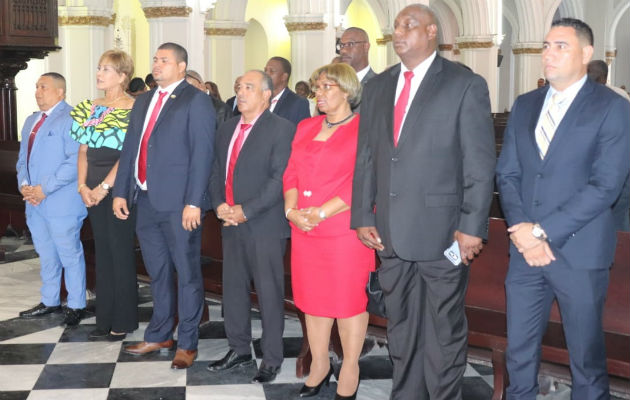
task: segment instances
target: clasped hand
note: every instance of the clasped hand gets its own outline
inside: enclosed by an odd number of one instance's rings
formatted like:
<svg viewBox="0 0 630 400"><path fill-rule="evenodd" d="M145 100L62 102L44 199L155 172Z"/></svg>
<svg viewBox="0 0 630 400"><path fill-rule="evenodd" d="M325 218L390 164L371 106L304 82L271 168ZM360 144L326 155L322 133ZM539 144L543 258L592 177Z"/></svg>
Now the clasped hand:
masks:
<svg viewBox="0 0 630 400"><path fill-rule="evenodd" d="M42 189L41 185L32 186L28 185L23 185L20 190L23 196L23 200L34 206L38 206L46 197Z"/></svg>
<svg viewBox="0 0 630 400"><path fill-rule="evenodd" d="M315 207L309 207L302 209L293 209L288 213L287 219L293 223L297 228L305 232L309 232L319 224L323 219L319 215L319 208Z"/></svg>
<svg viewBox="0 0 630 400"><path fill-rule="evenodd" d="M105 198L108 193L108 191L104 189L99 185L94 188L90 190L86 185L81 189L80 194L84 203L88 208L97 205Z"/></svg>
<svg viewBox="0 0 630 400"><path fill-rule="evenodd" d="M246 222L247 220L243 212L241 204L238 204L231 206L226 203L223 203L217 207L217 217L224 221L223 226L237 226L238 224Z"/></svg>
<svg viewBox="0 0 630 400"><path fill-rule="evenodd" d="M508 228L508 232L510 233L510 238L517 249L523 256L528 265L534 267L542 267L547 265L556 260L556 259L547 241L539 239L533 236L532 232L533 224L528 222L519 223Z"/></svg>

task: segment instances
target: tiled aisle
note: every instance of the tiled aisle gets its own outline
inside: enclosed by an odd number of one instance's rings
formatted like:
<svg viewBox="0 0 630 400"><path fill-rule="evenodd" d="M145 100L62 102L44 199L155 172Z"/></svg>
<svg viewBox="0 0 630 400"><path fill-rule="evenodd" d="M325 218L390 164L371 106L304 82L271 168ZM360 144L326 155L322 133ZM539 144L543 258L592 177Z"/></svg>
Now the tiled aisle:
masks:
<svg viewBox="0 0 630 400"><path fill-rule="evenodd" d="M84 320L81 325L73 329L60 326L62 314L27 320L17 318L17 313L36 304L39 298L39 266L37 259L0 265L0 382L0 400L56 400L155 399L274 400L295 399L303 381L295 377L295 362L302 340L298 319L287 317L284 337L285 345L285 358L280 375L273 383L262 385L249 383L257 368L253 365L224 373L211 373L206 370L207 363L222 357L228 349L219 304L208 301L212 321L201 328L198 359L190 370L176 371L169 368L173 353L160 353L144 357L129 356L121 352L122 345L141 341L152 310L151 298L147 287L141 287L139 311L142 321L138 330L127 337L123 343L89 342L87 337L95 322L93 317ZM361 361L361 382L358 398L365 400L383 400L388 398L391 385L391 366L386 349L376 346ZM464 400L490 400L492 376L490 368L469 364L464 381ZM253 338L261 338L261 328L258 312L252 311ZM332 399L337 385L333 382L314 399ZM259 364L261 356L258 339L252 346ZM567 391L545 399L569 399Z"/></svg>

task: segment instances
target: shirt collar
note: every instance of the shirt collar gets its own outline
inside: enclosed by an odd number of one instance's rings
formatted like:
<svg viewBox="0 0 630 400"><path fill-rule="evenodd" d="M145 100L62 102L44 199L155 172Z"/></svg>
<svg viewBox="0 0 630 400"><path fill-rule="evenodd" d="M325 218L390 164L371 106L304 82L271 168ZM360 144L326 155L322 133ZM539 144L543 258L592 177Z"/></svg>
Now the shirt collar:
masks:
<svg viewBox="0 0 630 400"><path fill-rule="evenodd" d="M357 72L357 77L359 81L359 82L366 76L370 69L370 65L368 64L365 68Z"/></svg>
<svg viewBox="0 0 630 400"><path fill-rule="evenodd" d="M555 89L550 85L547 95L547 99L551 98L555 93L560 93L563 100L561 101L564 103L568 100L570 100L569 103L573 101L579 91L585 83L587 78L587 73L581 79L572 84L563 91L561 92Z"/></svg>
<svg viewBox="0 0 630 400"><path fill-rule="evenodd" d="M171 84L166 87L163 88L160 86L159 85L156 91L158 92L162 92L166 91L169 96L181 82L185 80L183 79L180 80L175 82Z"/></svg>
<svg viewBox="0 0 630 400"><path fill-rule="evenodd" d="M436 51L433 52L433 53L413 69L414 77L419 76L424 76L424 75L434 60L436 56ZM411 71L401 62L401 74L407 71Z"/></svg>
<svg viewBox="0 0 630 400"><path fill-rule="evenodd" d="M280 93L273 98L272 97L272 101L271 99L272 103L275 99L276 103L282 95L286 89L286 86Z"/></svg>
<svg viewBox="0 0 630 400"><path fill-rule="evenodd" d="M63 100L61 100L58 102L49 109L41 112L42 116L44 113L48 117L51 115L54 110Z"/></svg>

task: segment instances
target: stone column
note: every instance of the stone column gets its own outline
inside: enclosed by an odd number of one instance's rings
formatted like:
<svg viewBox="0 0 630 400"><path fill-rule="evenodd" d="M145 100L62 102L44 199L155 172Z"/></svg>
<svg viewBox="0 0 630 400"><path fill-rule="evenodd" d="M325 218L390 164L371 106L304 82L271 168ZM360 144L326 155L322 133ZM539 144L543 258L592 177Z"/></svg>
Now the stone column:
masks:
<svg viewBox="0 0 630 400"><path fill-rule="evenodd" d="M214 81L218 86L224 100L234 95L233 90L233 81L244 72L245 60L245 44L244 37L246 33L248 24L242 21L233 21L207 20L205 23L205 44L204 48L206 56L206 69L203 71L205 79Z"/></svg>
<svg viewBox="0 0 630 400"><path fill-rule="evenodd" d="M400 60L394 50L392 42L393 38L391 30L385 31L384 29L384 34L382 38L375 39L379 50L385 52L386 68L400 62Z"/></svg>
<svg viewBox="0 0 630 400"><path fill-rule="evenodd" d="M334 26L327 21L326 14L305 14L303 15L289 15L284 17L285 21L285 25L291 37L291 52L292 72L291 81L288 87L293 87L295 82L302 79L308 78L316 68L329 63L335 54L336 39Z"/></svg>
<svg viewBox="0 0 630 400"><path fill-rule="evenodd" d="M542 42L521 42L515 44L512 49L515 63L514 70L515 86L514 90L515 96L522 94L537 88L537 82L539 78L544 78L544 73L542 69Z"/></svg>
<svg viewBox="0 0 630 400"><path fill-rule="evenodd" d="M459 60L471 68L476 73L480 75L486 79L488 86L491 104L492 112L498 112L498 69L497 64L499 47L494 42L495 35L479 35L477 36L461 36L456 38L458 48L461 54Z"/></svg>
<svg viewBox="0 0 630 400"><path fill-rule="evenodd" d="M440 55L442 57L452 61L457 61L456 56L454 52L455 48L454 48L453 44L440 44L438 47L438 51Z"/></svg>
<svg viewBox="0 0 630 400"><path fill-rule="evenodd" d="M67 83L67 91L66 100L71 104L75 104L87 98L95 98L100 95L95 85L95 73L99 59L103 52L114 47L113 43L112 26L115 21L115 16L111 8L99 8L95 5L90 6L58 6L58 19L59 31L58 42L62 49L58 52L51 53L47 60L48 64L48 70L58 72L65 76Z"/></svg>
<svg viewBox="0 0 630 400"><path fill-rule="evenodd" d="M605 54L605 60L608 65L609 70L608 73L607 80L608 84L615 81L614 79L615 71L615 62L617 54L617 49L611 48L607 48Z"/></svg>
<svg viewBox="0 0 630 400"><path fill-rule="evenodd" d="M205 70L204 47L204 16L198 9L194 9L186 5L186 1L171 1L167 5L155 6L156 2L148 0L140 0L143 6L143 10L149 24L149 34L150 38L149 53L146 57L152 58L159 45L166 42L174 42L186 48L188 55L188 68L200 71Z"/></svg>

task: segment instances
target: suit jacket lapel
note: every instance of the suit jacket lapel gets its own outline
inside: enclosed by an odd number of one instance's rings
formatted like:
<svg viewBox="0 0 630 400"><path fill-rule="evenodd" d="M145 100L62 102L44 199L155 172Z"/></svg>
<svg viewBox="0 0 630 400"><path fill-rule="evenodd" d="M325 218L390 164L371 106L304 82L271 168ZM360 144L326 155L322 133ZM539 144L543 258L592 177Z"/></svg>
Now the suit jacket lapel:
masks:
<svg viewBox="0 0 630 400"><path fill-rule="evenodd" d="M160 124L168 114L169 110L178 99L183 91L189 84L184 80L175 88L171 94L165 101L167 101L163 105L157 120L154 126L151 134L153 135L157 130Z"/></svg>
<svg viewBox="0 0 630 400"><path fill-rule="evenodd" d="M536 150L536 154L540 155L539 154L538 145L536 139L536 128L542 109L548 90L548 86L545 90L542 90L537 93L537 97L534 101L534 108L530 111L532 112L529 126L528 130L530 139L533 145ZM538 156L539 160L541 158Z"/></svg>
<svg viewBox="0 0 630 400"><path fill-rule="evenodd" d="M278 114L278 113L282 108L285 102L288 95L288 93L290 89L287 86L284 90L284 91L278 100L274 108L274 109L273 113Z"/></svg>
<svg viewBox="0 0 630 400"><path fill-rule="evenodd" d="M432 98L433 98L436 91L438 81L440 77L439 75L442 69L442 61L441 57L437 56L429 68L418 89L413 99L410 107L408 111L401 130L398 146L402 146L409 136L414 134L414 127L423 109L424 104Z"/></svg>
<svg viewBox="0 0 630 400"><path fill-rule="evenodd" d="M593 83L588 79L576 96L562 119L557 127L552 140L550 143L546 156L544 158L543 162L545 162L551 157L558 147L562 147L562 143L566 138L570 138L570 133L571 129L575 123L577 121L584 103L588 101L590 95L593 90Z"/></svg>
<svg viewBox="0 0 630 400"><path fill-rule="evenodd" d="M382 97L384 105L383 109L385 120L385 126L389 128L386 130L388 138L388 142L393 149L393 117L395 102L396 87L401 68L400 63L390 68L389 73L390 81L386 83L382 89Z"/></svg>

